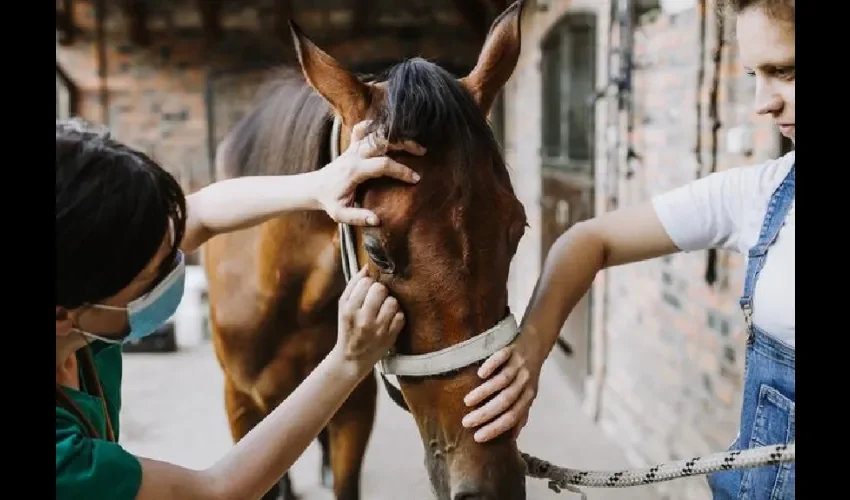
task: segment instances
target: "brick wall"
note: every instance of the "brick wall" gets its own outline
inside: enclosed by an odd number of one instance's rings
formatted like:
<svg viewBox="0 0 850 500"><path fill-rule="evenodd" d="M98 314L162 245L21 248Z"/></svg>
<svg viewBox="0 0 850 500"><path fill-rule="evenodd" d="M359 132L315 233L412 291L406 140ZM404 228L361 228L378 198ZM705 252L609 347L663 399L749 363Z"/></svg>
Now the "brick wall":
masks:
<svg viewBox="0 0 850 500"><path fill-rule="evenodd" d="M199 29L158 29L160 19L154 18L151 23L156 32L150 47L142 48L129 43L123 19L114 8L109 11L106 26L106 47L107 75L105 84L108 103L108 124L115 136L154 157L177 176L188 189L207 183L209 170L206 143L206 112L204 104L204 89L208 55ZM83 30L73 45L66 47L57 46L57 62L68 74L80 92L79 115L102 124L105 120L102 110L101 82L98 75L97 50L94 35L94 11L89 2L76 2L75 17ZM238 51L228 54L225 48L218 50L217 61L238 56Z"/></svg>
<svg viewBox="0 0 850 500"><path fill-rule="evenodd" d="M718 281L711 287L704 281L708 252L694 252L611 269L596 279L596 296L607 298L604 315L595 311L594 341L604 337L604 354L596 344L593 356L607 366L601 383L600 424L625 448L635 467L724 450L733 439L737 428L745 339L744 325L737 303L743 281L743 257L723 252L718 253ZM695 8L671 17L655 12L641 18L635 44L633 148L642 158L627 179L625 167L617 169L618 183L597 182L597 212L605 211L606 201L614 197L621 208L647 200L654 194L683 184L709 172L710 122L707 116L709 88L713 77L712 54L716 21L710 1L704 86L699 94L702 101L703 168L699 169L694 152L697 130L697 79L699 59L699 17ZM607 79L607 2L551 0L547 11L530 14L524 27L523 57L508 88L506 141L509 163L514 165L517 188L530 215L532 228L524 239L513 268L512 303L526 304L540 269L539 235L533 228L539 227L540 165L540 39L561 16L573 10L596 10L599 16L599 83ZM778 137L768 121L752 114L754 87L736 61L733 35L727 25L727 45L723 51L719 91L718 170L763 161L778 154ZM711 498L703 476L657 485L659 499L692 500ZM753 153L748 155L727 152L726 133L739 125L753 130ZM597 176L603 178L610 173L603 144L607 103L601 100L597 107Z"/></svg>
<svg viewBox="0 0 850 500"><path fill-rule="evenodd" d="M215 73L213 113L216 125L213 134L217 140L250 106L256 88L261 81L257 68L266 69L295 59L290 40L280 41L273 36L274 1L229 2L221 15L226 37L212 46L205 43L195 2L184 0L151 3L149 21L152 42L149 47L139 47L129 43L127 21L116 5L109 2L105 27L107 74L105 87L108 100L108 124L116 137L153 156L177 176L187 190L194 191L210 181L207 106L205 100L205 90L210 73ZM436 30L455 32L456 36L442 37L424 32L403 41L389 39L385 36L355 38L347 36L352 17L348 11L335 9L339 2L329 2L330 10L321 8L321 0L299 9L295 18L314 40L335 40L327 50L343 62L353 65L377 61L396 60L415 53L460 67L471 66L480 47L467 32L450 1L439 1L434 14L441 25ZM81 30L72 46L57 46L57 63L69 76L80 95L78 114L99 123L104 122L95 33L95 16L92 1L77 0L73 17ZM388 25L411 22L402 16L376 13L376 22Z"/></svg>
<svg viewBox="0 0 850 500"><path fill-rule="evenodd" d="M744 260L739 254L718 252L718 281L711 287L705 280L708 252L691 252L609 271L610 297L607 329L609 362L601 416L646 464L724 450L733 439L737 430L745 339L744 323L736 301L743 286ZM716 46L715 32L719 28L712 9L708 18L705 85L698 95L699 33L696 8L674 16L650 16L642 20L635 46L635 124L633 143L643 162L635 167L635 176L622 182L618 198L625 207L645 200L654 194L676 187L708 173L710 166L711 123L708 113L708 94L715 71L709 57ZM724 34L727 43L722 52L718 98L719 121L717 170L763 161L777 154L777 138L768 120L754 118L751 111L754 94L753 81L745 76L735 56L734 35L728 22ZM703 478L666 483L660 490L672 499L701 499L710 497ZM754 154L749 157L727 151L726 132L740 125L754 128ZM702 167L697 163L694 151L697 131L697 95L702 100Z"/></svg>

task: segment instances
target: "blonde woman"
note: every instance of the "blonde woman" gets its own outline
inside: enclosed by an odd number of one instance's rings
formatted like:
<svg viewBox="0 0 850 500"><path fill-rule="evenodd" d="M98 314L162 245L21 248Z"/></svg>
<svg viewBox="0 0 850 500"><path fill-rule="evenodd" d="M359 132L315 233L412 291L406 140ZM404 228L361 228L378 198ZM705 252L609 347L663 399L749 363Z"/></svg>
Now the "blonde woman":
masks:
<svg viewBox="0 0 850 500"><path fill-rule="evenodd" d="M678 252L720 248L743 253L747 258L747 274L739 303L748 329L747 366L738 436L731 448L738 449L794 441L795 371L795 151L782 157L756 165L725 170L659 195L647 203L611 212L576 225L560 236L550 251L523 321L522 334L514 345L496 353L478 371L485 381L465 398L471 408L496 395L464 418L463 425L475 429L475 439L485 442L507 431L518 432L525 424L536 390L540 370L564 322L577 302L589 289L597 273L604 268L636 262ZM745 69L756 81L755 111L772 117L782 135L795 142L795 0L726 0L725 4L735 16L738 50ZM708 477L715 499L782 500L794 498L795 468L793 464L723 472Z"/></svg>

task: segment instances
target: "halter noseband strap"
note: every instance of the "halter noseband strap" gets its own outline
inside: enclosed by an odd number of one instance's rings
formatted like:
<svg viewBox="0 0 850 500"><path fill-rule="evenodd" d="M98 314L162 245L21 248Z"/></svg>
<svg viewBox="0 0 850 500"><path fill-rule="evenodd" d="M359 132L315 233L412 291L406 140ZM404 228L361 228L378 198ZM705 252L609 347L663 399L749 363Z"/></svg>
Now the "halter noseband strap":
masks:
<svg viewBox="0 0 850 500"><path fill-rule="evenodd" d="M488 357L502 348L512 343L520 332L514 316L509 313L505 318L488 330L458 344L434 352L417 355L401 355L391 352L378 363L384 383L392 399L404 409L408 409L399 390L390 384L384 374L421 377L447 373L470 365ZM339 223L340 252L343 272L347 283L357 273L358 266L354 235L351 226L345 223ZM331 131L330 144L330 157L332 161L339 156L341 121L335 114Z"/></svg>
<svg viewBox="0 0 850 500"><path fill-rule="evenodd" d="M380 362L381 370L385 373L401 376L415 376L422 377L450 372L468 366L485 359L502 348L511 344L519 332L515 318L510 313L492 328L465 341L434 352L417 355L409 355L391 354L383 358Z"/></svg>

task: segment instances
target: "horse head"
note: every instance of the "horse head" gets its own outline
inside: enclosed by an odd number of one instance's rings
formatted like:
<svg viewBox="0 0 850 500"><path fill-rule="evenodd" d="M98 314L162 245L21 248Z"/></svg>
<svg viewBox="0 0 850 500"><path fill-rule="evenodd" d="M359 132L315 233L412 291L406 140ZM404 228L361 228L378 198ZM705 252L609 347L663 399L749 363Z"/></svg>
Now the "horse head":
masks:
<svg viewBox="0 0 850 500"><path fill-rule="evenodd" d="M337 118L340 151L347 147L351 126L366 118L391 141L414 140L428 149L423 157L393 152L391 156L421 174L421 181L413 186L385 178L365 182L356 193L356 203L375 212L383 223L378 227L356 228L352 239L358 262L367 264L369 275L387 286L402 306L407 320L393 353L397 356L414 356L446 351L488 331L509 343L517 331L508 307L507 282L510 264L527 224L524 208L516 196L500 149L487 122L488 112L517 64L520 51L520 21L522 0L503 12L493 24L474 68L464 78L457 78L435 64L417 57L393 66L379 81L363 81L311 41L295 24L291 24L299 62L309 85L329 103ZM462 417L473 409L465 407L463 396L481 382L476 370L485 356L476 356L474 361L451 365L470 353L468 349L414 376L397 371L404 401L414 417L425 446L426 465L435 493L440 500L521 500L525 499L524 464L509 433L486 443L476 443L472 430L461 426Z"/></svg>

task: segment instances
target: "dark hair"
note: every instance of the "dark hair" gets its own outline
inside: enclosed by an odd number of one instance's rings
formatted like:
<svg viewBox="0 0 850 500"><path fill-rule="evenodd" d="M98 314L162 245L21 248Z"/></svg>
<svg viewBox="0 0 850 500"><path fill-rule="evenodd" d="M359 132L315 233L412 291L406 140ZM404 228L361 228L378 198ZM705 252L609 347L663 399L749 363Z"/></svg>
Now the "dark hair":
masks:
<svg viewBox="0 0 850 500"><path fill-rule="evenodd" d="M108 132L78 119L56 122L56 305L71 309L108 298L126 287L154 258L172 222L174 230L174 244L172 254L176 253L185 231L185 198L181 187L175 178L149 157L111 138Z"/></svg>
<svg viewBox="0 0 850 500"><path fill-rule="evenodd" d="M733 14L738 14L751 8L759 8L764 10L768 17L775 20L795 24L795 0L718 0L718 5L721 9L726 8Z"/></svg>

